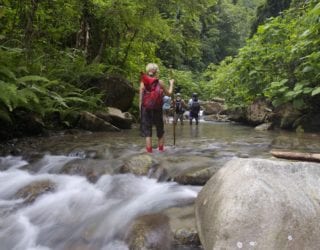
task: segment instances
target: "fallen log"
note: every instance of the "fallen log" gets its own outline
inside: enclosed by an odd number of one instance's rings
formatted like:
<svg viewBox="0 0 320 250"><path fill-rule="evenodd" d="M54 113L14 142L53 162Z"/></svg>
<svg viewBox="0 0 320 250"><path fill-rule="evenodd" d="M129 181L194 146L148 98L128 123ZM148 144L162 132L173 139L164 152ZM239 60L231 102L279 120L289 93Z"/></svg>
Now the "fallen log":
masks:
<svg viewBox="0 0 320 250"><path fill-rule="evenodd" d="M292 160L309 161L316 162L320 162L320 154L318 153L309 153L297 152L281 151L275 150L271 150L271 153L274 157L288 159Z"/></svg>

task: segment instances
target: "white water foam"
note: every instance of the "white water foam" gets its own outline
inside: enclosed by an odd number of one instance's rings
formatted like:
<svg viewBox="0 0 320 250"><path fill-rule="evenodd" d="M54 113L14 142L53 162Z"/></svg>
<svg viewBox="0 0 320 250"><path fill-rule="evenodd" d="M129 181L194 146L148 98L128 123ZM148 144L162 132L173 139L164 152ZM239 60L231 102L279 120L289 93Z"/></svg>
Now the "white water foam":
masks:
<svg viewBox="0 0 320 250"><path fill-rule="evenodd" d="M107 250L115 249L124 250L128 249L123 238L130 224L137 216L161 211L169 207L182 205L194 201L198 192L190 188L173 183L159 183L155 180L144 177L137 177L131 174L121 175L103 175L96 184L89 183L85 177L41 173L31 174L16 167L24 165L18 160L12 166L13 170L4 171L0 172L0 235L1 249L29 250L70 249L76 244L86 244L91 249L102 249ZM47 180L53 182L56 190L43 194L30 204L25 204L23 199L14 197L16 193L22 188L35 182ZM61 158L65 163L73 157L50 157L50 170L62 167ZM47 163L44 168L49 169Z"/></svg>

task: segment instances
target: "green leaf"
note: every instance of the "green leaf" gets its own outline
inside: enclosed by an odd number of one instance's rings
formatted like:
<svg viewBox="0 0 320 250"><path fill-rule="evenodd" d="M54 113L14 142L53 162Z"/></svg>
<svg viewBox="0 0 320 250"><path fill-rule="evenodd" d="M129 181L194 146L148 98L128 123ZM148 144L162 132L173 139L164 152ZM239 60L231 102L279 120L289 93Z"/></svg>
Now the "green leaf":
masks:
<svg viewBox="0 0 320 250"><path fill-rule="evenodd" d="M83 98L75 97L65 97L64 99L65 101L80 102L85 103L88 101L84 99Z"/></svg>
<svg viewBox="0 0 320 250"><path fill-rule="evenodd" d="M298 91L302 89L304 85L300 83L297 83L295 87L294 86L294 91Z"/></svg>
<svg viewBox="0 0 320 250"><path fill-rule="evenodd" d="M312 92L311 95L312 96L316 96L314 95L320 94L320 87L315 88Z"/></svg>
<svg viewBox="0 0 320 250"><path fill-rule="evenodd" d="M301 37L306 37L311 33L313 33L308 29L304 31L301 35Z"/></svg>
<svg viewBox="0 0 320 250"><path fill-rule="evenodd" d="M289 88L286 86L283 87L279 89L278 88L278 92L282 93L287 91Z"/></svg>
<svg viewBox="0 0 320 250"><path fill-rule="evenodd" d="M283 79L279 82L282 84L284 84L288 82L288 79Z"/></svg>
<svg viewBox="0 0 320 250"><path fill-rule="evenodd" d="M314 70L315 69L311 66L308 66L304 67L302 71L303 73L307 73Z"/></svg>
<svg viewBox="0 0 320 250"><path fill-rule="evenodd" d="M271 84L271 88L276 88L284 86L283 85L283 83L279 82L272 82Z"/></svg>
<svg viewBox="0 0 320 250"><path fill-rule="evenodd" d="M303 88L303 93L306 94L310 94L313 90L313 88L307 87L305 88Z"/></svg>
<svg viewBox="0 0 320 250"><path fill-rule="evenodd" d="M29 76L25 76L17 79L18 82L23 82L36 81L49 82L49 80L47 78L36 75L27 75Z"/></svg>

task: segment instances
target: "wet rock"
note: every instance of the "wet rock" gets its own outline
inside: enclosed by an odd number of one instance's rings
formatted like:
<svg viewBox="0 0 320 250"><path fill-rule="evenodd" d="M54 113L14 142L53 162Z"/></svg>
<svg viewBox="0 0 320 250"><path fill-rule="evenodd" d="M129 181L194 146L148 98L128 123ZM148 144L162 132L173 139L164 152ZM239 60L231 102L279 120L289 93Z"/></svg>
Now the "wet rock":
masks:
<svg viewBox="0 0 320 250"><path fill-rule="evenodd" d="M194 208L194 203L192 205L170 208L163 212L169 217L170 227L172 230L174 236L173 249L186 249L191 250L200 249L201 245L198 234L196 228Z"/></svg>
<svg viewBox="0 0 320 250"><path fill-rule="evenodd" d="M175 181L180 184L187 185L203 185L210 179L212 175L210 169L208 168L204 169L198 170L190 170L183 173L175 177L174 176L174 181Z"/></svg>
<svg viewBox="0 0 320 250"><path fill-rule="evenodd" d="M318 219L320 212L320 185L319 181L320 175L319 164L313 163L275 161L260 159L234 159L228 163L211 178L200 192L196 201L196 222L201 242L205 249L268 249L318 249L320 244L320 230Z"/></svg>
<svg viewBox="0 0 320 250"><path fill-rule="evenodd" d="M203 108L203 114L205 115L209 115L218 114L224 110L225 109L221 103L217 102L212 102L212 101L210 102L202 102L201 105Z"/></svg>
<svg viewBox="0 0 320 250"><path fill-rule="evenodd" d="M247 109L246 116L249 123L253 125L258 125L267 122L271 113L272 106L268 101L261 99L256 99Z"/></svg>
<svg viewBox="0 0 320 250"><path fill-rule="evenodd" d="M227 116L228 115L221 115L215 114L217 115L211 115L205 116L202 118L206 121L211 121L224 122L228 122L229 120Z"/></svg>
<svg viewBox="0 0 320 250"><path fill-rule="evenodd" d="M193 228L181 228L176 231L174 235L174 240L176 245L197 246L200 246L201 244L197 231Z"/></svg>
<svg viewBox="0 0 320 250"><path fill-rule="evenodd" d="M145 215L140 217L135 220L131 226L129 231L126 237L126 241L128 244L130 250L142 250L140 249L149 250L171 250L172 236L168 217L163 214L152 214L150 215Z"/></svg>
<svg viewBox="0 0 320 250"><path fill-rule="evenodd" d="M102 175L106 174L110 174L112 173L112 169L110 167L98 164L100 163L92 159L77 159L68 163L61 169L61 173L63 174L74 175L86 176L86 177L90 182L95 183Z"/></svg>
<svg viewBox="0 0 320 250"><path fill-rule="evenodd" d="M269 122L268 123L264 123L259 125L255 127L255 130L259 131L263 131L272 130L273 128L273 123Z"/></svg>
<svg viewBox="0 0 320 250"><path fill-rule="evenodd" d="M15 195L16 198L20 198L25 199L25 203L31 203L33 202L41 195L48 192L53 192L55 188L55 184L49 180L46 180L42 181L34 182L26 186L19 190L18 191Z"/></svg>
<svg viewBox="0 0 320 250"><path fill-rule="evenodd" d="M221 167L213 158L201 156L191 155L184 156L177 156L163 160L161 162L161 166L167 170L167 175L168 175L167 179L173 180L181 184L200 185L204 185L205 182Z"/></svg>
<svg viewBox="0 0 320 250"><path fill-rule="evenodd" d="M148 175L149 171L151 168L153 164L153 162L151 156L145 154L143 155L137 155L132 157L126 161L125 161L124 165L120 168L120 173L131 173L140 176L144 175Z"/></svg>
<svg viewBox="0 0 320 250"><path fill-rule="evenodd" d="M80 128L92 131L120 131L120 129L116 127L102 119L98 117L91 113L84 111L86 112L82 112L77 126Z"/></svg>
<svg viewBox="0 0 320 250"><path fill-rule="evenodd" d="M124 112L124 113L119 109L111 107L108 107L108 112L101 112L101 111L96 113L97 116L110 123L116 127L123 129L130 129L133 122L133 118L131 114L127 112Z"/></svg>
<svg viewBox="0 0 320 250"><path fill-rule="evenodd" d="M157 179L159 181L167 181L169 178L168 172L166 168L163 167L158 164L154 164L149 172L149 177L152 178Z"/></svg>

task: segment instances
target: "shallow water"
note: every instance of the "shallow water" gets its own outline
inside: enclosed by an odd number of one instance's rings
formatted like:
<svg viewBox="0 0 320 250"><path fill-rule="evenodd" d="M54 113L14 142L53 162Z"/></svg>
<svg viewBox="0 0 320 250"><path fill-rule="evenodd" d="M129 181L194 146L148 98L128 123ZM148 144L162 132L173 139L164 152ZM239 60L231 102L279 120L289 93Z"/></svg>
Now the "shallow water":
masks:
<svg viewBox="0 0 320 250"><path fill-rule="evenodd" d="M201 187L182 186L174 182L161 182L145 177L137 177L130 174L117 174L124 161L135 155L144 154L144 139L139 136L138 127L118 133L78 133L41 138L17 142L21 156L5 156L0 158L0 235L1 249L14 249L18 250L33 249L129 249L124 241L124 237L132 220L140 215L160 212L168 208L186 205L193 202ZM197 165L220 166L233 157L247 157L271 158L270 149L296 150L306 152L320 152L320 134L299 134L282 131L272 131L258 132L252 128L230 123L217 123L201 122L199 126L186 124L176 126L176 144L173 146L173 128L171 124L166 125L166 143L165 152L161 153L154 149L152 156L154 161L169 168L173 166L183 169L195 167ZM54 184L54 190L42 195L32 203L26 203L25 198L17 197L18 191L29 184L48 180ZM73 162L94 169L101 169L104 173L94 184L82 176L61 174L63 167Z"/></svg>

